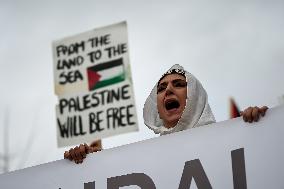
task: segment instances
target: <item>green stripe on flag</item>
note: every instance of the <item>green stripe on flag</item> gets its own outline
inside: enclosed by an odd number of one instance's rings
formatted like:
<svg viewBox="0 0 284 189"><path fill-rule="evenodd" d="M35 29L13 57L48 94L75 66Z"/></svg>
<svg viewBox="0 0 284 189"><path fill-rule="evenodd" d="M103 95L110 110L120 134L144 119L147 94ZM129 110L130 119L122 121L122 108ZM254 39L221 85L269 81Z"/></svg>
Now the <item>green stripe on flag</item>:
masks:
<svg viewBox="0 0 284 189"><path fill-rule="evenodd" d="M121 82L125 80L125 74L123 73L119 75L105 80L98 82L95 86L93 90L96 89L109 85Z"/></svg>

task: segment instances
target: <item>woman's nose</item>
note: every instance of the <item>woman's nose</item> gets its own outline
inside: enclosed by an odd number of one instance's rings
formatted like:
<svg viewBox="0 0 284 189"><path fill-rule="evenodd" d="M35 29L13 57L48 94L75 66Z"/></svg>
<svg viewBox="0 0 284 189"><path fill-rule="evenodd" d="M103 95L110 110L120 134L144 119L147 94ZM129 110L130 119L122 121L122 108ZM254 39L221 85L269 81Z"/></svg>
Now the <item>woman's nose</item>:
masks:
<svg viewBox="0 0 284 189"><path fill-rule="evenodd" d="M168 84L166 90L166 95L168 95L173 94L173 88L171 84Z"/></svg>

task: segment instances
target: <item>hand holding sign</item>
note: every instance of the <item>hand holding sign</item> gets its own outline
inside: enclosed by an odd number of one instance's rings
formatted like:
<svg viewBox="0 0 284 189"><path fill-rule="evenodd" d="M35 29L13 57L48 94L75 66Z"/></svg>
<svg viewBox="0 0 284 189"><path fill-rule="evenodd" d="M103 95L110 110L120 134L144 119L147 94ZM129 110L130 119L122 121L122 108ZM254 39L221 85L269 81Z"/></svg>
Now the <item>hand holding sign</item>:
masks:
<svg viewBox="0 0 284 189"><path fill-rule="evenodd" d="M240 115L244 118L242 119L246 122L252 123L253 122L257 122L259 120L260 116L264 116L268 108L267 106L264 106L260 108L256 106L254 107L249 107L245 109L246 110L240 112Z"/></svg>
<svg viewBox="0 0 284 189"><path fill-rule="evenodd" d="M65 151L64 155L64 159L70 159L68 160L73 161L78 164L83 162L83 159L85 159L87 154L99 151L103 150L102 149L101 140L96 140L98 141L93 141L90 146L85 143L75 147L76 148L71 148L69 151Z"/></svg>

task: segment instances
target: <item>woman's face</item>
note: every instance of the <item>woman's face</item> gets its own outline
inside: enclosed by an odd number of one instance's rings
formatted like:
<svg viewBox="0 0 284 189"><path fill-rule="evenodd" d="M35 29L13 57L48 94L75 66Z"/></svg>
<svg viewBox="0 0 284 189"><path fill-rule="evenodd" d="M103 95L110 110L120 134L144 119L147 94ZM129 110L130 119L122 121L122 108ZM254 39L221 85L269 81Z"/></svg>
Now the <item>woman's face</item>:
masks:
<svg viewBox="0 0 284 189"><path fill-rule="evenodd" d="M164 77L158 84L157 91L157 106L160 118L163 120L165 127L170 128L175 126L179 120L184 110L186 104L187 92L187 84L186 80L184 76L179 74L169 74Z"/></svg>

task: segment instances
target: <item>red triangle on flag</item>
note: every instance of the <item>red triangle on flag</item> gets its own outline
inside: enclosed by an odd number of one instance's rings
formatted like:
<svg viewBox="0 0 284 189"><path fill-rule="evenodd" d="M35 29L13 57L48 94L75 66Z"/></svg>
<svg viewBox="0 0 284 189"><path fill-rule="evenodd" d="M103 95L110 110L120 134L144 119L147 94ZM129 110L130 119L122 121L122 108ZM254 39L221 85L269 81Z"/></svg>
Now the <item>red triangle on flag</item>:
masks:
<svg viewBox="0 0 284 189"><path fill-rule="evenodd" d="M230 98L230 118L232 119L233 118L240 117L240 112L233 98Z"/></svg>
<svg viewBox="0 0 284 189"><path fill-rule="evenodd" d="M90 69L87 70L88 80L89 90L92 90L99 81L101 77L101 76L98 72L90 70Z"/></svg>

